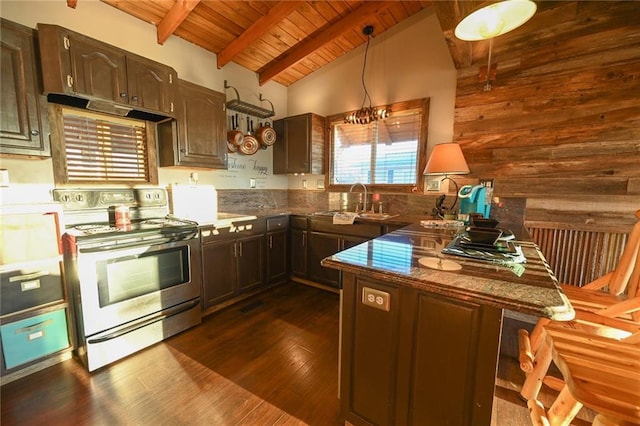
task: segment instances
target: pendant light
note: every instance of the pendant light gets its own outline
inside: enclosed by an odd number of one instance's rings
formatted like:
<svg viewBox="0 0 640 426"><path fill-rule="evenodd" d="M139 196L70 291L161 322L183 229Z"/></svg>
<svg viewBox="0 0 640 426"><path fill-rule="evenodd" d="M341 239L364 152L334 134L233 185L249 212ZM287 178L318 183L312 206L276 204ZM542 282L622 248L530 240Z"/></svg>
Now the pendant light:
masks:
<svg viewBox="0 0 640 426"><path fill-rule="evenodd" d="M385 108L376 108L372 107L372 102L366 86L364 77L370 40L374 30L373 25L368 25L363 28L363 33L367 38L367 42L365 50L361 80L364 92L364 95L361 108L346 115L344 119L344 123L349 124L359 124L366 125L374 121L387 118L390 112ZM364 107L368 99L369 104L368 107Z"/></svg>
<svg viewBox="0 0 640 426"><path fill-rule="evenodd" d="M504 0L496 2L494 1L484 3L478 8L464 18L455 28L455 36L461 40L468 41L476 41L489 39L489 48L488 61L484 91L491 90L491 61L493 38L509 32L519 27L528 21L535 13L537 9L537 5L531 0Z"/></svg>

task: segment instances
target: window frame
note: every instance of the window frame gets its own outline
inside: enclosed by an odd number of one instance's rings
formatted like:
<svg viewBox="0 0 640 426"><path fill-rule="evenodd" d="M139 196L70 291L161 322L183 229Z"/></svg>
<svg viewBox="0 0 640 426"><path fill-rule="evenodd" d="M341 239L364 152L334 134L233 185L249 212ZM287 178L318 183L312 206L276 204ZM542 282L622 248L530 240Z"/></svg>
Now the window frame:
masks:
<svg viewBox="0 0 640 426"><path fill-rule="evenodd" d="M399 102L389 105L376 107L378 108L386 108L391 112L389 119L393 119L393 112L421 108L421 124L418 147L418 160L416 163L416 184L365 184L370 192L399 193L409 193L418 191L422 192L425 180L423 174L427 161L426 157L428 144L428 126L430 102L430 98L423 98ZM331 178L333 171L333 159L334 157L333 146L334 123L343 123L345 115L350 111L337 114L326 117L327 135L325 142L325 151L327 154L325 157L325 187L328 191L343 192L347 192L353 184L331 184Z"/></svg>
<svg viewBox="0 0 640 426"><path fill-rule="evenodd" d="M73 108L56 104L49 104L49 116L51 121L52 157L54 179L55 185L108 185L117 186L124 185L128 187L133 186L158 185L158 171L157 150L156 123L124 117L111 116L81 109ZM90 180L85 181L77 180L70 181L67 172L68 169L67 164L64 128L64 109L80 115L86 115L100 120L117 122L121 120L143 122L146 134L146 139L148 178L146 181L137 181L133 182L126 180L104 180L102 181Z"/></svg>

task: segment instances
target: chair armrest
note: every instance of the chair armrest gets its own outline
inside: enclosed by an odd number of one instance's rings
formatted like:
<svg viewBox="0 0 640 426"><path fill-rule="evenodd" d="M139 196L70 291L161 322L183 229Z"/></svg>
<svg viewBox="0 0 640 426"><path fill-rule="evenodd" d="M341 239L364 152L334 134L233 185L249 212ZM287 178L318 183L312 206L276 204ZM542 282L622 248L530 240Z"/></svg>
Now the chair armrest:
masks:
<svg viewBox="0 0 640 426"><path fill-rule="evenodd" d="M609 283L614 274L614 272L612 271L596 279L589 283L582 286L581 288L592 290L598 290L603 288L607 286Z"/></svg>

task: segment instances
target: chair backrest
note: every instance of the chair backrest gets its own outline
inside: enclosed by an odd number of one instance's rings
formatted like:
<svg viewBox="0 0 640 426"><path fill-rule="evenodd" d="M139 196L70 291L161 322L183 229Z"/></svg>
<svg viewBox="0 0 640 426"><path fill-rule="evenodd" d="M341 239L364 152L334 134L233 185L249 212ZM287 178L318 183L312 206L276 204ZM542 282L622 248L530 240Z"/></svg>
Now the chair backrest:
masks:
<svg viewBox="0 0 640 426"><path fill-rule="evenodd" d="M635 214L637 221L634 225L627 241L627 243L608 287L610 293L618 295L626 292L630 298L634 296L640 291L639 278L640 280L640 258L639 254L640 248L640 209Z"/></svg>

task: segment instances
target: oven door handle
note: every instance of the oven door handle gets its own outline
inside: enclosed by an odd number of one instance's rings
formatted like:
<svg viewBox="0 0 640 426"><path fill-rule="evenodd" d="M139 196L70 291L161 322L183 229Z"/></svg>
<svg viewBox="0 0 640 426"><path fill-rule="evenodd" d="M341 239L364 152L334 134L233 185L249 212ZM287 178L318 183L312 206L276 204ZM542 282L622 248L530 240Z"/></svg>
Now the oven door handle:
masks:
<svg viewBox="0 0 640 426"><path fill-rule="evenodd" d="M200 299L194 299L184 304L179 305L162 311L149 318L146 318L140 321L135 322L105 335L88 339L86 343L95 344L105 342L119 337L123 335L144 327L167 318L187 311L200 304Z"/></svg>
<svg viewBox="0 0 640 426"><path fill-rule="evenodd" d="M94 247L88 248L80 248L78 252L85 253L95 253L104 252L123 249L135 247L149 246L153 246L165 244L177 241L170 238L157 238L159 239L146 240L142 240L129 243L108 245Z"/></svg>

